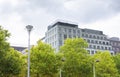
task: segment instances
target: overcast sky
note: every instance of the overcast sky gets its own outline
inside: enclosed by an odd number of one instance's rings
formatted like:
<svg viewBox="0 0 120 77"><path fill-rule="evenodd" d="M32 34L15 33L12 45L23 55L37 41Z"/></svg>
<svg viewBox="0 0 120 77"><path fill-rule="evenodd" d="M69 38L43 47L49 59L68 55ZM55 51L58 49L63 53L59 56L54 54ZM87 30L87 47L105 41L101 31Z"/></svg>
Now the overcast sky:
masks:
<svg viewBox="0 0 120 77"><path fill-rule="evenodd" d="M31 34L31 44L35 44L38 39L42 38L47 30L47 26L57 20L62 20L72 22L70 23L74 22L78 24L79 24L79 28L88 28L98 30L100 30L104 32L104 34L108 35L110 37L120 37L120 0L0 0L0 26L1 24L3 28L9 30L10 34L11 32L11 37L7 40L12 44L10 45L27 46L27 37L28 39L27 32L25 26L29 24L34 26L34 28Z"/></svg>

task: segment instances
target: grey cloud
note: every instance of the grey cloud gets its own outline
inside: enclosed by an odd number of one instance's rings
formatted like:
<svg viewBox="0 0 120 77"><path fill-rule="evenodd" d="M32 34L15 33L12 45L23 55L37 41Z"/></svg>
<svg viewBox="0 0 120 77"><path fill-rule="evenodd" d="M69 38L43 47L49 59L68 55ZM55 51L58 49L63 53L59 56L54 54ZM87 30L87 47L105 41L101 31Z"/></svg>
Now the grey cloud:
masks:
<svg viewBox="0 0 120 77"><path fill-rule="evenodd" d="M90 22L98 20L103 18L107 18L108 17L114 13L118 13L120 10L120 0L101 0L95 1L97 0L91 0L93 1L89 2L89 6L87 3L83 5L85 6L82 8L86 10L77 9L79 10L77 11L72 11L71 9L71 11L67 9L62 5L66 2L68 1L66 0L62 1L58 0L33 0L35 1L31 0L30 4L31 2L32 6L39 8L40 7L44 8L44 10L50 14L60 18L67 18L75 20L78 20L82 22ZM88 1L90 0L86 0L86 2ZM101 4L98 3L101 2Z"/></svg>
<svg viewBox="0 0 120 77"><path fill-rule="evenodd" d="M42 10L43 11L47 14L52 16L55 18L72 20L77 20L81 22L85 22L86 23L96 21L100 19L106 18L112 15L120 12L120 0L90 0L92 1L88 0L83 0L87 2L84 2L84 5L81 5L77 4L81 7L77 9L77 11L72 10L68 10L68 9L64 7L64 3L70 1L78 1L82 2L82 0L25 0L25 2L23 2L15 7L12 6L7 3L2 6L3 7L2 12L2 13L6 14L5 13L9 14L13 12L15 12L19 13L23 18L24 23L26 20L26 22L33 21L32 18L33 19L37 19L41 18L39 16L41 15L37 14L36 13L37 10L39 14ZM37 21L35 21L33 22L37 23ZM82 7L83 9L80 8ZM91 2L88 2L89 1ZM29 17L30 16L32 17Z"/></svg>

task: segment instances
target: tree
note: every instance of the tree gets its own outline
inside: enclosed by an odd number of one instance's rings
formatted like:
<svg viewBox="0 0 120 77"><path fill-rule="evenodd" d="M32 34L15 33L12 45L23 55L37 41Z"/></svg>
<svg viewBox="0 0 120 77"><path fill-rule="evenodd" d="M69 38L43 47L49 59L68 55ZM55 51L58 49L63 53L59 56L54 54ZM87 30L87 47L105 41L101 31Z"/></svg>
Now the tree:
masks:
<svg viewBox="0 0 120 77"><path fill-rule="evenodd" d="M81 38L75 38L71 39L67 39L65 40L65 44L60 48L60 52L64 54L65 60L62 70L63 72L63 77L89 77L93 74L91 74L92 70L91 70L92 68L90 55L88 54L85 48L88 46L86 41L85 41Z"/></svg>
<svg viewBox="0 0 120 77"><path fill-rule="evenodd" d="M25 61L23 58L23 57L21 53L17 51L12 48L10 48L9 52L7 52L3 63L4 67L2 69L2 73L4 77L10 77L17 76L18 77L19 75L19 73L20 75L23 68L23 65Z"/></svg>
<svg viewBox="0 0 120 77"><path fill-rule="evenodd" d="M0 77L10 77L17 76L18 77L19 73L20 74L23 67L22 68L25 59L22 58L22 54L10 47L9 43L7 41L8 37L9 39L10 33L9 34L8 30L3 29L0 25Z"/></svg>
<svg viewBox="0 0 120 77"><path fill-rule="evenodd" d="M110 53L111 52L105 51L103 52L99 52L94 55L94 60L99 60L99 62L95 63L96 71L96 73L97 77L118 77L118 72L114 61Z"/></svg>
<svg viewBox="0 0 120 77"><path fill-rule="evenodd" d="M38 41L37 45L32 47L31 52L31 72L33 76L34 77L34 76L39 77L53 77L57 75L58 74L59 62L57 62L60 57L57 57L60 55L56 55L54 52L54 51L51 46L44 43L40 41Z"/></svg>
<svg viewBox="0 0 120 77"><path fill-rule="evenodd" d="M116 65L119 75L120 75L120 54L115 54L117 55L113 56L114 61Z"/></svg>
<svg viewBox="0 0 120 77"><path fill-rule="evenodd" d="M5 66L3 65L6 54L6 53L9 49L10 47L8 41L7 43L7 39L10 35L10 33L6 30L4 30L0 25L0 75L1 77L3 72L1 71L4 69L1 69Z"/></svg>

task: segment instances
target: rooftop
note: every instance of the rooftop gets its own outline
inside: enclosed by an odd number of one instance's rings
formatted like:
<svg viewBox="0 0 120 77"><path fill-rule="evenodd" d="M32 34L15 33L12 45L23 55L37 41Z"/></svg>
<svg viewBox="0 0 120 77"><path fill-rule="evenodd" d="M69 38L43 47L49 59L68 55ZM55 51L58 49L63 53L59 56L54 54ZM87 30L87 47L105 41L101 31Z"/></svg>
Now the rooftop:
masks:
<svg viewBox="0 0 120 77"><path fill-rule="evenodd" d="M60 21L58 21L53 24L49 26L48 25L48 30L52 28L57 25L64 26L74 27L78 28L78 25L71 23Z"/></svg>

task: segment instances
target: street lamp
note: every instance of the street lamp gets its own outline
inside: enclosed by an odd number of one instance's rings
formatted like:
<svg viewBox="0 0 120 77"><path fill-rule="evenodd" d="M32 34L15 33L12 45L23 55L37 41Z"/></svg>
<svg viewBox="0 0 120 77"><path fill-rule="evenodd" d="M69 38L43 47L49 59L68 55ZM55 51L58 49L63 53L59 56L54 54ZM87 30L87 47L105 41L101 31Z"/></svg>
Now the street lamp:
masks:
<svg viewBox="0 0 120 77"><path fill-rule="evenodd" d="M95 60L93 63L93 77L96 77L95 65L96 62L99 62L99 60Z"/></svg>
<svg viewBox="0 0 120 77"><path fill-rule="evenodd" d="M62 69L60 67L60 77L62 77ZM61 58L63 59L60 61L64 62L65 60L65 58Z"/></svg>
<svg viewBox="0 0 120 77"><path fill-rule="evenodd" d="M26 28L28 32L28 68L27 77L30 77L30 33L33 27L34 26L28 25L27 24Z"/></svg>

